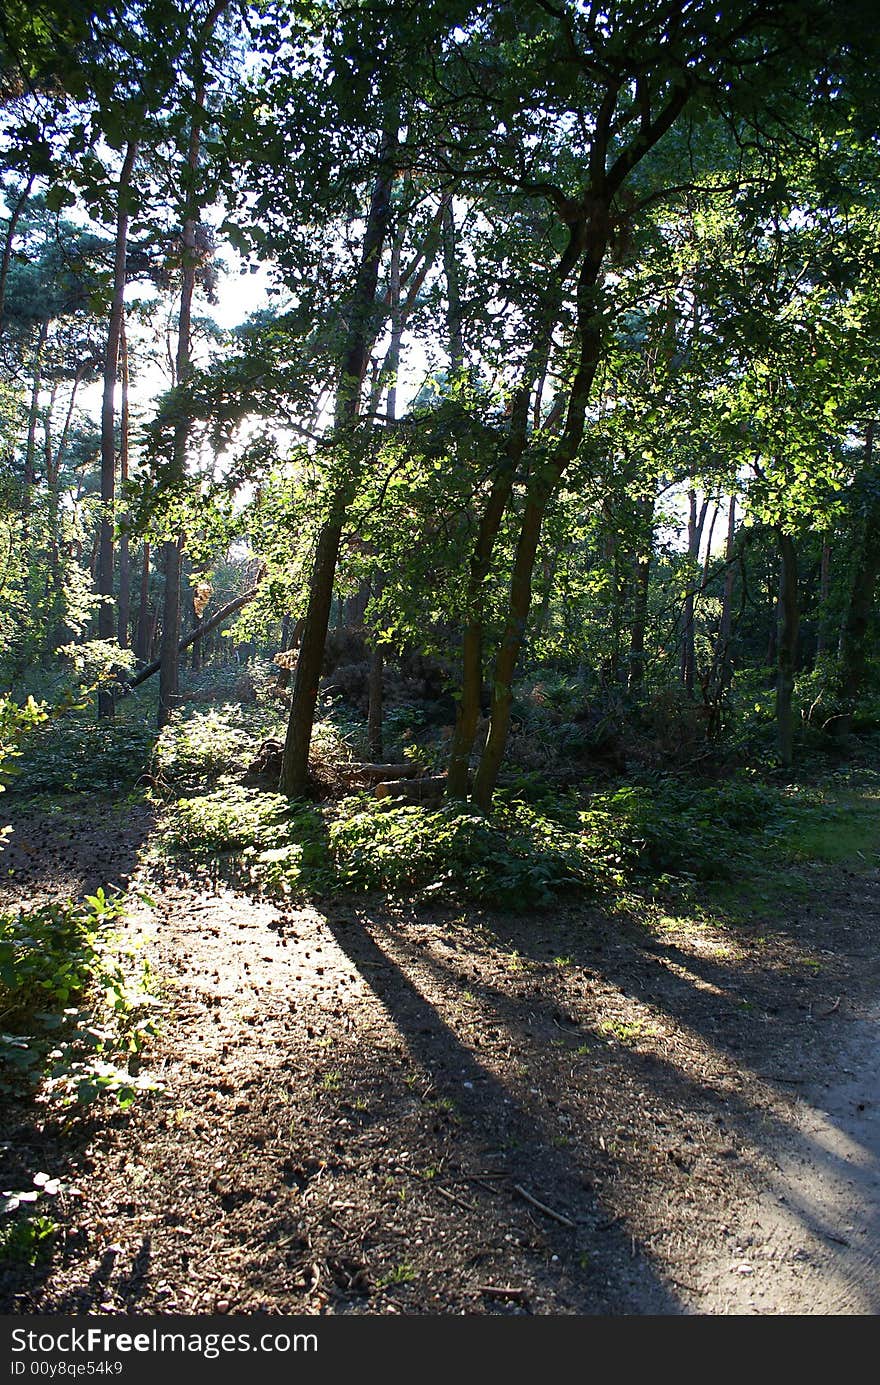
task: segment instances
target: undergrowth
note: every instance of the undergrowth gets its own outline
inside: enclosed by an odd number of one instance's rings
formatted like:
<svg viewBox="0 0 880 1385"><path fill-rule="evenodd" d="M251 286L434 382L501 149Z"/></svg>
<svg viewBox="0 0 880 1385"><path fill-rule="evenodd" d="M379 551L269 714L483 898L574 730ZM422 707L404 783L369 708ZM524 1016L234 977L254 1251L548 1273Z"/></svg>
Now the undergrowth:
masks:
<svg viewBox="0 0 880 1385"><path fill-rule="evenodd" d="M63 794L74 792L94 794L117 794L130 788L147 769L157 732L149 722L135 715L97 722L72 712L49 720L29 733L16 766L17 776L10 788L17 794L30 796Z"/></svg>
<svg viewBox="0 0 880 1385"><path fill-rule="evenodd" d="M454 803L434 810L406 804L380 803L363 793L320 808L226 780L209 793L178 800L165 812L165 849L204 862L218 862L268 891L302 897L336 890L410 892L476 901L482 905L516 908L546 904L567 894L600 895L632 883L725 880L748 864L757 867L789 830L793 807L781 790L740 779L700 788L667 778L650 785L629 786L585 798L575 793L526 799L509 792L502 794L490 819Z"/></svg>
<svg viewBox="0 0 880 1385"><path fill-rule="evenodd" d="M89 1106L101 1095L111 1095L124 1110L140 1092L155 1088L156 1082L139 1071L139 1056L148 1038L155 1032L157 1006L151 972L145 957L121 935L118 927L123 915L122 904L99 890L78 903L50 904L0 915L0 1087L13 1092L38 1090L41 1101L66 1105Z"/></svg>

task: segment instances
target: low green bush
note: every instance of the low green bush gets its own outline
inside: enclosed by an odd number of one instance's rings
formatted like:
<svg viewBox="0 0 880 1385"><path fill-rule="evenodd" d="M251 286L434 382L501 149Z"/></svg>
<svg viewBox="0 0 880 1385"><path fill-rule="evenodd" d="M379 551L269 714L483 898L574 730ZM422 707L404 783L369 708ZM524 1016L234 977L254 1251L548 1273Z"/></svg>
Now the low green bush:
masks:
<svg viewBox="0 0 880 1385"><path fill-rule="evenodd" d="M157 1085L136 1070L138 1055L155 1028L156 1011L151 972L145 957L124 940L116 926L122 918L122 906L101 890L79 903L47 904L34 909L0 913L0 1017L4 1031L0 1035L0 1085L41 1084L46 1097L87 1105L103 1092L113 1093L123 1107L131 1103L138 1092Z"/></svg>
<svg viewBox="0 0 880 1385"><path fill-rule="evenodd" d="M238 704L228 703L202 711L194 710L180 718L176 718L163 729L157 740L151 768L154 780L177 791L187 792L215 782L219 776L242 772L254 756L261 740L277 730L274 719L267 719L266 714L256 709L244 713Z"/></svg>
<svg viewBox="0 0 880 1385"><path fill-rule="evenodd" d="M166 812L163 825L163 841L166 849L208 863L224 859L236 874L244 875L259 884L285 894L302 894L328 887L332 883L324 822L318 810L310 805L291 802L281 795L226 781L211 793L178 800Z"/></svg>
<svg viewBox="0 0 880 1385"><path fill-rule="evenodd" d="M152 724L135 714L98 722L88 720L78 713L67 713L35 727L24 742L12 788L20 795L56 794L71 792L109 794L127 790L147 769L156 734Z"/></svg>
<svg viewBox="0 0 880 1385"><path fill-rule="evenodd" d="M486 903L510 906L549 902L564 891L578 888L595 889L601 881L610 882L609 862L589 859L578 836L525 804L504 803L492 819L462 811L456 804L431 812L411 805L383 808L363 802L330 824L330 848L338 879L341 885L359 889L382 888L394 892L416 887Z"/></svg>
<svg viewBox="0 0 880 1385"><path fill-rule="evenodd" d="M378 802L364 793L324 809L226 781L212 793L178 801L166 812L164 837L167 848L205 862L224 858L233 870L275 892L304 895L334 890L422 891L504 907L543 905L569 892L596 894L628 882L666 877L714 879L727 877L759 841L785 824L782 792L743 780L699 788L671 778L652 785L630 786L584 800L573 794L538 797L532 801L510 792L501 795L491 818L451 804L432 811L415 805Z"/></svg>

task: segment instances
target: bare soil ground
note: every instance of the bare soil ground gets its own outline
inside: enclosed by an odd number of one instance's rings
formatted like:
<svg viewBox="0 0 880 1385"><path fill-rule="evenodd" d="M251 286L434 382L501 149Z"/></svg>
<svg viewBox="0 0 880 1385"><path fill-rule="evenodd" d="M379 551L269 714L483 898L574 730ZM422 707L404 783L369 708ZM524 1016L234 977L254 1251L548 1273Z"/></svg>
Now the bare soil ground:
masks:
<svg viewBox="0 0 880 1385"><path fill-rule="evenodd" d="M157 902L132 908L130 927L145 934L168 1009L147 1061L166 1086L130 1111L64 1120L38 1105L19 1104L3 1113L2 1188L40 1169L74 1179L79 1192L52 1209L63 1226L49 1264L7 1273L0 1281L0 1310L7 1313L622 1314L877 1313L878 1216L877 998L880 992L880 872L811 869L807 895L782 913L769 907L726 927L697 910L669 912L636 899L613 911L583 904L524 917L452 912L417 902L347 900L301 909L276 905L229 885L142 860L153 826L150 810L73 802L60 813L20 816L4 856L3 903L76 895L99 884L135 882Z"/></svg>

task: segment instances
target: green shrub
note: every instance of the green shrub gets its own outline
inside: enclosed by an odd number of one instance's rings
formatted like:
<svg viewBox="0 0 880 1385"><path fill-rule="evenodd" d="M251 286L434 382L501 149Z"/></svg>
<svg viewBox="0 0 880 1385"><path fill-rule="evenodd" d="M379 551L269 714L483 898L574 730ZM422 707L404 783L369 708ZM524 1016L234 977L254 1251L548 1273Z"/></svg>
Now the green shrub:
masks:
<svg viewBox="0 0 880 1385"><path fill-rule="evenodd" d="M5 781L19 771L17 766L11 763L21 755L21 743L24 736L46 721L48 714L44 703L37 704L30 696L21 705L6 693L0 697L0 793L5 787Z"/></svg>
<svg viewBox="0 0 880 1385"><path fill-rule="evenodd" d="M290 812L290 802L280 795L241 785L229 780L210 793L179 800L169 809L164 822L164 840L173 850L186 852L197 860L208 861L218 856L242 852L247 849L278 844L279 837L286 835L286 821Z"/></svg>
<svg viewBox="0 0 880 1385"><path fill-rule="evenodd" d="M609 881L608 863L586 857L579 836L522 803L505 803L491 820L451 804L432 813L411 805L385 808L362 802L352 811L344 812L329 828L331 852L340 884L357 889L383 888L395 892L415 887L483 902L515 906L549 902L563 892L577 888L595 890L602 880Z"/></svg>
<svg viewBox="0 0 880 1385"><path fill-rule="evenodd" d="M205 711L193 711L180 719L176 718L163 729L156 743L152 766L154 777L163 783L178 790L188 791L215 781L219 776L242 771L254 756L260 739L267 733L258 714L246 715L237 704L228 703Z"/></svg>
<svg viewBox="0 0 880 1385"><path fill-rule="evenodd" d="M239 873L266 887L288 895L324 888L330 881L325 829L320 813L310 805L292 803L283 796L227 781L211 793L177 801L166 813L163 828L164 846L177 853L185 853L197 861L212 862L225 857Z"/></svg>
<svg viewBox="0 0 880 1385"><path fill-rule="evenodd" d="M99 722L89 721L74 713L68 713L38 726L28 737L21 754L15 788L18 793L31 795L76 792L103 794L117 793L128 788L146 771L155 737L154 728L136 714Z"/></svg>
<svg viewBox="0 0 880 1385"><path fill-rule="evenodd" d="M50 1217L43 1215L25 1215L11 1219L4 1224L0 1224L0 1266L5 1264L14 1265L24 1262L32 1266L48 1255L59 1225Z"/></svg>
<svg viewBox="0 0 880 1385"><path fill-rule="evenodd" d="M395 894L419 890L501 907L528 907L549 902L569 892L596 894L629 881L665 876L723 878L752 850L758 834L779 831L784 823L782 793L743 780L701 788L670 779L595 795L586 803L575 795L542 795L528 803L523 795L501 794L491 819L451 804L432 811L413 805L380 803L365 795L348 798L323 813L311 805L292 804L280 795L226 783L210 794L177 802L165 817L165 841L169 848L207 862L225 857L238 872L274 892L304 895L311 891L383 889Z"/></svg>
<svg viewBox="0 0 880 1385"><path fill-rule="evenodd" d="M46 1095L87 1104L103 1091L114 1093L123 1107L131 1103L136 1092L156 1085L134 1071L137 1057L156 1025L151 973L147 962L113 927L122 917L121 906L100 890L80 903L48 904L32 910L0 914L0 1012L5 1032L0 1035L1 1085L13 1085L21 1081L42 1083Z"/></svg>

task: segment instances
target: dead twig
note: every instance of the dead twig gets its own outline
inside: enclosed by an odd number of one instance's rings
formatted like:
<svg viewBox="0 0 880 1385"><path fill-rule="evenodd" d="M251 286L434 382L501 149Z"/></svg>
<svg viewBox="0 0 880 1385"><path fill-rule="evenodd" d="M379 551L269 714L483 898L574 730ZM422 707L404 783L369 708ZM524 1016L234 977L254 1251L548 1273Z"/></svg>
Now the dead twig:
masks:
<svg viewBox="0 0 880 1385"><path fill-rule="evenodd" d="M447 1200L472 1213L478 1210L475 1206L462 1199L439 1186L435 1186L434 1189L439 1195L447 1199Z"/></svg>
<svg viewBox="0 0 880 1385"><path fill-rule="evenodd" d="M528 1300L528 1295L526 1290L522 1288L499 1286L486 1284L477 1286L477 1292L483 1295L512 1301L523 1302Z"/></svg>
<svg viewBox="0 0 880 1385"><path fill-rule="evenodd" d="M514 1191L530 1204L543 1213L560 1224L574 1230L575 1223L567 1217L551 1208L536 1198L520 1185L514 1184Z"/></svg>

